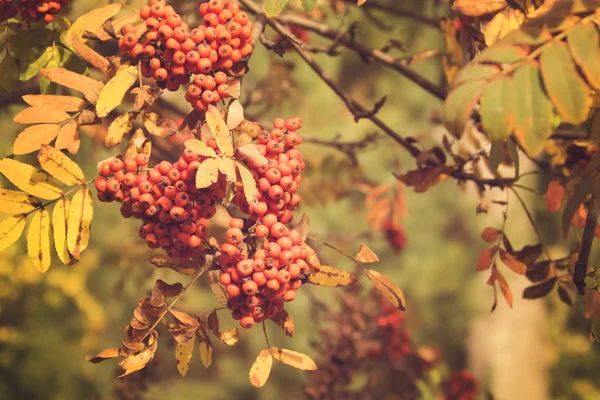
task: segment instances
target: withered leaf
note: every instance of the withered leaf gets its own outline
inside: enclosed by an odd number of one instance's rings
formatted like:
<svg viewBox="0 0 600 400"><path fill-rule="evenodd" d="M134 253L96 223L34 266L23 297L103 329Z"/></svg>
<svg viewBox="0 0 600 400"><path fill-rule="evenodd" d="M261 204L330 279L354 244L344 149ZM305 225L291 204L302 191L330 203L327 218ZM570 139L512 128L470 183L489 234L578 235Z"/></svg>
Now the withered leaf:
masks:
<svg viewBox="0 0 600 400"><path fill-rule="evenodd" d="M350 286L356 283L357 278L354 274L325 265L321 265L320 269L311 273L308 278L308 283L326 287L343 287Z"/></svg>
<svg viewBox="0 0 600 400"><path fill-rule="evenodd" d="M513 302L513 297L512 292L508 283L504 277L500 272L494 264L492 272L495 280L498 284L505 299L508 305L512 308Z"/></svg>
<svg viewBox="0 0 600 400"><path fill-rule="evenodd" d="M150 334L148 342L148 346L137 352L129 354L126 358L118 364L126 371L118 377L120 378L137 371L142 369L153 359L157 349L158 343L158 334L154 329Z"/></svg>
<svg viewBox="0 0 600 400"><path fill-rule="evenodd" d="M517 274L526 274L527 266L516 258L511 254L501 249L500 252L500 257L504 264Z"/></svg>
<svg viewBox="0 0 600 400"><path fill-rule="evenodd" d="M210 106L208 111L206 114L206 121L216 141L219 148L225 155L229 157L233 156L233 146L230 131L221 114L218 108L214 106Z"/></svg>
<svg viewBox="0 0 600 400"><path fill-rule="evenodd" d="M550 272L550 265L551 265L550 261L542 261L534 264L526 270L526 277L532 282L539 282L546 279Z"/></svg>
<svg viewBox="0 0 600 400"><path fill-rule="evenodd" d="M499 237L502 232L501 231L491 227L486 227L482 232L481 236L484 241L488 243L492 243L497 241Z"/></svg>
<svg viewBox="0 0 600 400"><path fill-rule="evenodd" d="M192 275L197 272L200 266L191 261L187 260L183 260L172 258L162 254L158 254L150 257L150 263L159 268L168 268L173 270L182 275Z"/></svg>
<svg viewBox="0 0 600 400"><path fill-rule="evenodd" d="M494 247L488 249L484 249L481 253L479 257L477 266L476 271L481 271L486 270L491 267L492 261L498 250L498 246L492 246Z"/></svg>
<svg viewBox="0 0 600 400"><path fill-rule="evenodd" d="M177 125L173 120L169 119L160 119L157 113L149 112L145 112L142 117L144 126L148 132L152 135L165 138L174 135L177 131Z"/></svg>
<svg viewBox="0 0 600 400"><path fill-rule="evenodd" d="M185 377L187 374L191 360L195 344L195 336L192 336L191 340L183 344L178 343L176 347L175 356L177 364L177 368L181 376Z"/></svg>
<svg viewBox="0 0 600 400"><path fill-rule="evenodd" d="M303 243L305 241L308 235L310 227L310 220L307 214L303 214L300 221L294 228L294 230L299 231L297 232L300 233Z"/></svg>
<svg viewBox="0 0 600 400"><path fill-rule="evenodd" d="M128 134L132 129L136 118L138 113L134 112L128 112L124 114L117 117L110 125L108 129L107 134L105 138L105 146L111 148L116 146L122 142L124 135Z"/></svg>
<svg viewBox="0 0 600 400"><path fill-rule="evenodd" d="M108 359L116 358L117 357L121 355L121 349L119 348L110 348L101 352L95 356L93 357L89 356L86 356L86 360L92 363L99 363Z"/></svg>
<svg viewBox="0 0 600 400"><path fill-rule="evenodd" d="M296 368L296 369L313 371L318 369L316 363L308 356L302 353L297 352L285 349L281 349L276 347L271 347L271 353L274 358L279 361L289 366Z"/></svg>
<svg viewBox="0 0 600 400"><path fill-rule="evenodd" d="M305 248L308 252L308 256L306 260L305 260L311 268L317 271L321 269L321 263L315 251L309 246L305 243L302 243L301 246Z"/></svg>
<svg viewBox="0 0 600 400"><path fill-rule="evenodd" d="M250 370L249 375L250 381L252 385L258 388L262 387L267 382L272 366L272 360L271 349L268 348L261 351L257 357Z"/></svg>
<svg viewBox="0 0 600 400"><path fill-rule="evenodd" d="M260 123L244 120L235 128L234 132L237 137L241 136L245 134L249 136L250 138L254 139L265 129Z"/></svg>
<svg viewBox="0 0 600 400"><path fill-rule="evenodd" d="M282 310L273 317L272 321L280 327L281 327L287 337L293 338L295 328L294 323L291 317L286 310Z"/></svg>
<svg viewBox="0 0 600 400"><path fill-rule="evenodd" d="M85 44L78 39L74 37L71 42L72 45L76 53L84 60L91 65L99 70L104 74L107 75L109 71L111 64L107 59Z"/></svg>
<svg viewBox="0 0 600 400"><path fill-rule="evenodd" d="M525 289L523 293L523 298L530 299L535 299L543 297L549 293L553 289L556 284L556 278L552 278L536 285L530 286Z"/></svg>
<svg viewBox="0 0 600 400"><path fill-rule="evenodd" d="M244 119L244 110L242 104L236 98L229 106L227 114L227 127L232 130L239 126Z"/></svg>
<svg viewBox="0 0 600 400"><path fill-rule="evenodd" d="M236 149L240 154L252 161L260 165L266 165L268 161L265 156L261 154L257 146L253 143L247 143L240 146ZM238 142L235 143L238 145Z"/></svg>
<svg viewBox="0 0 600 400"><path fill-rule="evenodd" d="M209 271L209 281L210 287L215 297L221 306L227 306L227 295L224 287L220 282L219 272L215 271Z"/></svg>
<svg viewBox="0 0 600 400"><path fill-rule="evenodd" d="M380 261L378 257L369 247L365 245L361 245L358 254L353 258L357 261L363 263L375 263Z"/></svg>
<svg viewBox="0 0 600 400"><path fill-rule="evenodd" d="M213 310L208 316L208 326L215 336L229 346L233 346L238 342L239 338L239 333L237 328L232 328L227 331L221 331L219 327L219 322L217 312Z"/></svg>
<svg viewBox="0 0 600 400"><path fill-rule="evenodd" d="M37 270L43 274L48 270L51 264L50 241L50 215L46 209L42 209L33 213L29 226L27 237L27 249L29 257Z"/></svg>
<svg viewBox="0 0 600 400"><path fill-rule="evenodd" d="M149 106L153 105L156 100L159 96L161 91L159 87L152 87L144 84L141 88L137 87L131 90L131 93L135 95L134 105L133 106L135 110L140 110L146 104Z"/></svg>
<svg viewBox="0 0 600 400"><path fill-rule="evenodd" d="M212 364L212 352L213 354L212 344L208 336L207 332L203 330L199 330L197 333L199 342L199 347L200 357L203 364L206 369Z"/></svg>
<svg viewBox="0 0 600 400"><path fill-rule="evenodd" d="M574 304L570 294L569 293L566 289L559 285L558 289L558 293L560 300L571 307L573 307Z"/></svg>
<svg viewBox="0 0 600 400"><path fill-rule="evenodd" d="M383 296L388 302L398 309L404 311L406 306L406 301L402 290L392 281L384 275L376 271L367 269L365 272L367 276L372 282L375 287Z"/></svg>

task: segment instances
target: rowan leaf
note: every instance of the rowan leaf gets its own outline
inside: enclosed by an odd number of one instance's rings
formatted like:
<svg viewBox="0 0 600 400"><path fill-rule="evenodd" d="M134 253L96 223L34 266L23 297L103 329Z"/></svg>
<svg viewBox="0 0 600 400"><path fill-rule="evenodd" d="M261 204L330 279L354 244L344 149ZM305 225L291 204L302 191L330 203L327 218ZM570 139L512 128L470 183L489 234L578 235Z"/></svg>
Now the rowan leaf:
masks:
<svg viewBox="0 0 600 400"><path fill-rule="evenodd" d="M114 77L111 78L106 84L102 90L96 104L96 113L99 118L104 118L122 102L125 95L138 79L138 66L126 66L118 70Z"/></svg>
<svg viewBox="0 0 600 400"><path fill-rule="evenodd" d="M513 302L513 298L512 291L506 280L499 270L494 265L493 272L495 279L498 283L502 293L508 305L512 308Z"/></svg>
<svg viewBox="0 0 600 400"><path fill-rule="evenodd" d="M205 331L200 330L196 333L198 333L199 345L199 351L201 360L205 368L208 368L212 363L212 356L213 350L212 345L210 339Z"/></svg>
<svg viewBox="0 0 600 400"><path fill-rule="evenodd" d="M590 21L578 25L571 30L567 37L567 42L571 53L576 63L583 72L588 82L596 89L600 89L600 36L595 25Z"/></svg>
<svg viewBox="0 0 600 400"><path fill-rule="evenodd" d="M12 121L22 124L57 124L65 122L72 117L65 112L56 110L45 106L35 106L33 107L29 107L16 114Z"/></svg>
<svg viewBox="0 0 600 400"><path fill-rule="evenodd" d="M72 199L71 206L69 211L67 235L67 243L69 251L74 257L78 259L80 255L87 247L89 242L91 225L93 217L93 198L90 191L87 187L83 187L75 193Z"/></svg>
<svg viewBox="0 0 600 400"><path fill-rule="evenodd" d="M515 114L513 110L515 94L515 88L513 84L512 78L504 77L504 78L493 80L482 93L480 110L481 120L486 134L491 141L501 141L510 135L514 128L515 118Z"/></svg>
<svg viewBox="0 0 600 400"><path fill-rule="evenodd" d="M350 273L330 266L322 265L319 271L313 271L308 278L308 283L326 287L343 287L350 286L356 283L357 277Z"/></svg>
<svg viewBox="0 0 600 400"><path fill-rule="evenodd" d="M365 245L361 245L359 251L355 257L353 258L357 261L363 263L375 263L380 261L378 257L370 248Z"/></svg>
<svg viewBox="0 0 600 400"><path fill-rule="evenodd" d="M187 374L191 360L195 344L195 336L192 336L192 339L187 342L188 343L182 344L178 343L176 347L175 356L177 364L177 368L181 376L185 377Z"/></svg>
<svg viewBox="0 0 600 400"><path fill-rule="evenodd" d="M549 182L546 195L546 206L547 210L551 213L557 212L560 208L563 200L565 196L565 189L563 185L557 180L553 180Z"/></svg>
<svg viewBox="0 0 600 400"><path fill-rule="evenodd" d="M59 258L65 265L73 264L75 260L68 251L67 242L67 224L71 203L69 199L64 197L57 201L52 214L52 229L54 236L54 245Z"/></svg>
<svg viewBox="0 0 600 400"><path fill-rule="evenodd" d="M525 288L523 294L523 298L528 299L535 299L543 297L549 293L553 289L556 284L556 278L552 278L535 285Z"/></svg>
<svg viewBox="0 0 600 400"><path fill-rule="evenodd" d="M498 246L492 246L494 247L488 249L484 249L480 254L476 270L479 271L487 270L491 266L493 258L498 250Z"/></svg>
<svg viewBox="0 0 600 400"><path fill-rule="evenodd" d="M89 64L101 71L103 74L108 75L111 68L111 64L108 59L103 56L85 44L77 38L72 38L71 44L76 54Z"/></svg>
<svg viewBox="0 0 600 400"><path fill-rule="evenodd" d="M28 230L27 239L27 247L29 257L37 270L41 273L45 273L49 268L51 264L50 241L50 217L48 211L44 209L42 209L33 213Z"/></svg>
<svg viewBox="0 0 600 400"><path fill-rule="evenodd" d="M162 254L157 254L150 257L149 262L158 268L168 268L173 270L182 275L194 275L198 270L198 264L188 260L182 260L178 258L171 258L166 255Z"/></svg>
<svg viewBox="0 0 600 400"><path fill-rule="evenodd" d="M49 46L42 53L36 60L28 64L25 68L21 70L19 76L19 80L23 81L27 81L31 79L36 76L39 72L41 68L45 67L51 59L53 52L53 48Z"/></svg>
<svg viewBox="0 0 600 400"><path fill-rule="evenodd" d="M80 145L80 140L77 121L73 120L69 120L67 123L62 125L58 133L55 143L55 149L62 150L66 149L70 154L75 154L79 151Z"/></svg>
<svg viewBox="0 0 600 400"><path fill-rule="evenodd" d="M392 281L388 278L382 274L376 271L367 269L365 272L367 276L372 282L375 287L383 296L386 300L396 308L403 311L405 310L406 302L404 295L401 289Z"/></svg>
<svg viewBox="0 0 600 400"><path fill-rule="evenodd" d="M302 5L305 12L308 13L312 12L315 8L318 0L302 0ZM359 0L358 4L359 6L363 4L367 0Z"/></svg>
<svg viewBox="0 0 600 400"><path fill-rule="evenodd" d="M239 332L236 328L232 328L227 331L221 331L219 327L219 322L217 313L214 311L209 314L208 319L208 325L211 330L215 336L229 346L234 346L238 342L239 338Z"/></svg>
<svg viewBox="0 0 600 400"><path fill-rule="evenodd" d="M266 0L265 5L265 13L268 18L271 18L277 16L284 9L288 2L288 0Z"/></svg>
<svg viewBox="0 0 600 400"><path fill-rule="evenodd" d="M227 306L227 295L224 287L220 282L220 273L217 271L209 271L208 275L209 277L209 282L211 290L217 300L221 306Z"/></svg>
<svg viewBox="0 0 600 400"><path fill-rule="evenodd" d="M287 365L297 369L304 370L313 371L318 369L316 363L308 356L302 353L297 352L285 349L281 349L276 347L271 347L271 353L274 358L279 361Z"/></svg>
<svg viewBox="0 0 600 400"><path fill-rule="evenodd" d="M219 170L222 174L226 176L228 182L236 182L237 178L235 162L231 158L227 157L216 157L215 159Z"/></svg>
<svg viewBox="0 0 600 400"><path fill-rule="evenodd" d="M250 160L260 165L266 165L268 161L265 156L261 154L256 144L252 143L246 143L237 147L237 151L242 155L246 157ZM238 145L238 142L235 143Z"/></svg>
<svg viewBox="0 0 600 400"><path fill-rule="evenodd" d="M111 148L116 146L122 142L124 135L128 134L132 129L136 118L138 114L137 112L128 112L124 114L117 117L110 125L108 129L107 134L105 138L105 146Z"/></svg>
<svg viewBox="0 0 600 400"><path fill-rule="evenodd" d="M45 95L24 95L22 98L27 104L35 108L40 107L50 108L57 111L68 112L78 112L84 104L84 100L73 96L51 95Z"/></svg>
<svg viewBox="0 0 600 400"><path fill-rule="evenodd" d="M236 99L229 106L227 114L227 126L229 130L233 130L240 125L244 118L244 109L240 101Z"/></svg>
<svg viewBox="0 0 600 400"><path fill-rule="evenodd" d="M491 227L486 227L482 232L481 236L484 241L488 243L492 243L497 241L502 231L499 230Z"/></svg>
<svg viewBox="0 0 600 400"><path fill-rule="evenodd" d="M522 262L516 258L511 254L501 249L500 252L500 257L504 264L514 272L518 274L524 275L527 270L527 266Z"/></svg>
<svg viewBox="0 0 600 400"><path fill-rule="evenodd" d="M27 216L25 215L15 215L17 216L12 216L5 220L0 223L0 251L2 251L8 247L16 242L22 234L25 227Z"/></svg>
<svg viewBox="0 0 600 400"><path fill-rule="evenodd" d="M514 97L515 125L515 134L521 143L530 155L535 156L543 150L546 138L552 133L552 105L546 96L543 88L539 70L533 63L528 63L516 70L513 76L513 83L515 88L519 88L519 94Z"/></svg>
<svg viewBox="0 0 600 400"><path fill-rule="evenodd" d="M87 356L86 355L86 360L92 363L99 363L108 359L116 358L117 357L121 355L121 350L122 349L114 347L116 348L110 348L105 350L93 357Z"/></svg>
<svg viewBox="0 0 600 400"><path fill-rule="evenodd" d="M219 174L217 161L213 158L208 158L202 162L196 173L196 188L206 188L210 186L215 183L218 179Z"/></svg>
<svg viewBox="0 0 600 400"><path fill-rule="evenodd" d="M592 103L592 98L590 94L590 89L585 81L580 77L572 60L566 44L561 43L552 43L547 49L543 51L540 57L540 68L547 93L559 113L562 117L564 122L570 123L576 125L583 123L587 118L590 107Z"/></svg>
<svg viewBox="0 0 600 400"><path fill-rule="evenodd" d="M453 87L458 87L462 84L472 81L478 81L483 82L483 79L489 78L501 71L496 65L482 64L476 63L467 65L458 72L453 82ZM493 49L491 48L485 50L480 54L484 55L486 51Z"/></svg>
<svg viewBox="0 0 600 400"><path fill-rule="evenodd" d="M522 46L510 44L496 44L493 46L489 47L482 51L477 58L477 62L511 63L514 63L524 58L527 54L527 49ZM496 66L494 68L497 74L498 70ZM483 68L484 66L479 65L475 65Z"/></svg>
<svg viewBox="0 0 600 400"><path fill-rule="evenodd" d="M157 339L157 335L156 331L152 331L149 342L148 346L137 352L129 354L126 358L118 364L126 371L118 377L120 378L126 376L134 372L138 371L142 369L153 359L157 349L158 344Z"/></svg>
<svg viewBox="0 0 600 400"><path fill-rule="evenodd" d="M216 153L213 149L208 146L203 142L197 139L191 139L184 142L185 147L191 151L204 157L216 157Z"/></svg>
<svg viewBox="0 0 600 400"><path fill-rule="evenodd" d="M70 159L62 152L48 145L43 145L37 157L38 161L43 169L58 180L68 186L74 186L80 184L85 184L85 177L79 165Z"/></svg>
<svg viewBox="0 0 600 400"><path fill-rule="evenodd" d="M211 105L206 115L206 122L216 141L219 148L226 156L231 157L233 156L233 147L231 133L217 107Z"/></svg>
<svg viewBox="0 0 600 400"><path fill-rule="evenodd" d="M570 229L572 222L574 216L577 211L587 196L587 195L591 193L594 187L588 178L575 186L572 196L568 200L564 208L562 219L562 231L564 236L566 237Z"/></svg>
<svg viewBox="0 0 600 400"><path fill-rule="evenodd" d="M32 202L32 200L40 202L38 199L32 198L27 194L23 192L4 189L0 188L0 212L10 214L22 214L27 213L33 211L36 207Z"/></svg>
<svg viewBox="0 0 600 400"><path fill-rule="evenodd" d="M85 31L96 33L95 32L102 28L105 22L118 14L121 9L121 3L116 3L114 4L110 4L104 7L92 9L90 12L81 16L73 23L64 36L64 41L68 46L72 46L73 39L76 38L83 42L87 41L84 36Z"/></svg>
<svg viewBox="0 0 600 400"><path fill-rule="evenodd" d="M31 166L9 158L0 160L0 172L14 185L25 192L37 197L48 200L54 200L58 198L63 194L62 190L52 178L45 173L37 170Z"/></svg>
<svg viewBox="0 0 600 400"><path fill-rule="evenodd" d="M486 45L491 46L511 32L519 29L525 18L525 15L519 10L515 10L511 8L508 8L502 12L497 13L487 24L483 33Z"/></svg>
<svg viewBox="0 0 600 400"><path fill-rule="evenodd" d="M271 320L280 327L281 327L287 337L293 338L295 328L294 323L291 317L286 310L282 310L276 314Z"/></svg>
<svg viewBox="0 0 600 400"><path fill-rule="evenodd" d="M319 258L315 251L309 246L305 243L302 243L301 246L305 248L308 252L308 256L305 260L312 269L318 271L321 269L321 263Z"/></svg>
<svg viewBox="0 0 600 400"><path fill-rule="evenodd" d="M135 158L139 154L144 154L150 157L152 148L152 144L150 140L146 137L142 129L136 129L128 143L124 156L126 158Z"/></svg>
<svg viewBox="0 0 600 400"><path fill-rule="evenodd" d="M49 80L62 86L81 92L89 102L95 105L104 86L102 82L68 70L64 68L42 68L39 73Z"/></svg>
<svg viewBox="0 0 600 400"><path fill-rule="evenodd" d="M240 175L246 200L249 205L253 205L255 203L258 193L257 185L255 180L252 174L248 168L241 162L236 162Z"/></svg>
<svg viewBox="0 0 600 400"><path fill-rule="evenodd" d="M258 388L262 387L267 382L272 366L272 360L271 349L268 348L261 351L257 357L250 370L249 375L250 381L252 385Z"/></svg>
<svg viewBox="0 0 600 400"><path fill-rule="evenodd" d="M459 138L464 132L466 128L472 112L475 105L486 85L485 80L471 80L452 89L445 100L444 111L444 123L449 132Z"/></svg>
<svg viewBox="0 0 600 400"><path fill-rule="evenodd" d="M56 138L60 129L60 125L56 124L40 124L38 125L33 125L25 129L18 135L13 144L13 154L20 155L31 153L39 150L42 145L48 144Z"/></svg>
<svg viewBox="0 0 600 400"><path fill-rule="evenodd" d="M466 16L480 16L491 13L501 10L507 6L506 0L456 0L453 4L453 9L457 11Z"/></svg>

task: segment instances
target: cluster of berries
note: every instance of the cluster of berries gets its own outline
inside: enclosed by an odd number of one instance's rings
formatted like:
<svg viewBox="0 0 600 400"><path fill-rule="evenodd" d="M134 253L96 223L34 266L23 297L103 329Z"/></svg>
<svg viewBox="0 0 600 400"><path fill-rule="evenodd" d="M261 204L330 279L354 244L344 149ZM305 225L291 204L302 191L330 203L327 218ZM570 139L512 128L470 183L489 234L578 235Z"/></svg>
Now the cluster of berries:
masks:
<svg viewBox="0 0 600 400"><path fill-rule="evenodd" d="M249 166L258 187L257 203L249 205L246 201L241 187L235 195L234 202L242 212L251 215L245 225L242 219L233 219L227 232L227 242L220 245L221 254L218 259L221 269L221 282L225 287L229 297L228 305L234 319L239 320L242 327L249 328L258 323L271 318L283 309L285 302L293 301L296 297L296 291L308 278L310 268L307 262L308 251L303 245L303 238L297 230L291 230L286 226L293 218L293 210L299 205L298 185L301 180L301 173L305 166L301 153L296 147L303 141L296 131L302 127L302 120L297 117L288 120L276 119L270 132L265 130L259 134L257 148L267 161L251 160L238 152L237 156ZM260 247L251 254L244 254L242 244L245 232L254 239L262 240Z"/></svg>
<svg viewBox="0 0 600 400"><path fill-rule="evenodd" d="M201 4L199 9L204 24L191 30L174 8L166 5L164 0L151 0L149 4L140 10L140 15L149 30L143 38L138 37L131 25L124 26L120 32L124 35L119 40L119 48L133 57L142 57L141 70L144 77L156 79L158 87L172 91L177 91L181 85L187 85L194 76L186 94L186 99L195 109L206 110L209 104L217 103L223 98L229 97L227 82L232 79L228 71L238 62L252 53L252 23L245 12L241 11L236 0L210 0Z"/></svg>
<svg viewBox="0 0 600 400"><path fill-rule="evenodd" d="M48 23L54 21L54 15L58 13L70 4L70 0L54 0L50 1L44 0L0 0L0 20L3 21L20 14L22 19L28 21L44 21Z"/></svg>
<svg viewBox="0 0 600 400"><path fill-rule="evenodd" d="M226 190L226 181L222 179L206 189L197 189L194 182L197 169L203 160L201 156L186 149L175 164L163 161L148 170L141 170L148 165L148 159L144 154L140 154L134 159L122 159L117 157L101 165L100 174L95 181L99 200L107 202L117 201L121 203L121 214L126 218L134 217L144 221L139 232L142 239L146 240L148 246L153 249L160 248L164 249L170 257L188 258L202 253L202 241L208 232L207 221L216 214L215 201L225 198ZM213 139L206 144L217 147Z"/></svg>
<svg viewBox="0 0 600 400"><path fill-rule="evenodd" d="M399 360L414 352L414 346L411 340L410 333L404 325L405 314L380 297L378 301L382 311L382 314L378 316L376 322L385 344L385 353L393 360Z"/></svg>
<svg viewBox="0 0 600 400"><path fill-rule="evenodd" d="M478 382L471 372L467 370L456 371L443 381L442 386L444 393L444 400L472 400L476 399L479 386Z"/></svg>

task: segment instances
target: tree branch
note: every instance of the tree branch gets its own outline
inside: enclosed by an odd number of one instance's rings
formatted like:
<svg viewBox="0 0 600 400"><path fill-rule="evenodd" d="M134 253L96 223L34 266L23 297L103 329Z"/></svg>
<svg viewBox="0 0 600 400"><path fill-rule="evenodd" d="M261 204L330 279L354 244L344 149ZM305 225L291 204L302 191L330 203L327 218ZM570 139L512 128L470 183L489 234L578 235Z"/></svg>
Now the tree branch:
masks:
<svg viewBox="0 0 600 400"><path fill-rule="evenodd" d="M391 6L379 4L369 0L358 8L364 9L366 12L370 10L374 10L381 11L401 17L413 19L439 29L439 21L435 19L427 17L415 12L409 10L399 9ZM357 4L356 0L344 0L345 3L352 4L356 6Z"/></svg>
<svg viewBox="0 0 600 400"><path fill-rule="evenodd" d="M575 265L573 276L573 282L577 287L579 295L585 295L585 279L587 272L587 268L589 261L590 254L594 238L595 231L598 220L598 212L596 200L593 193L588 210L584 231L582 237L578 258Z"/></svg>

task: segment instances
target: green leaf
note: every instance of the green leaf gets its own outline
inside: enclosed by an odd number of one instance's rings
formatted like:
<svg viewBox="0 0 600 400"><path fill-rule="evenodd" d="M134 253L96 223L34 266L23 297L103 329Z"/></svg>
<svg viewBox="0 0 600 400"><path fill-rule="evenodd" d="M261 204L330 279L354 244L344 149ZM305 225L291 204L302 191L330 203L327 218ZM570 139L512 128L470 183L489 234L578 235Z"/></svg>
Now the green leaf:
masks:
<svg viewBox="0 0 600 400"><path fill-rule="evenodd" d="M469 64L460 70L457 74L453 82L453 87L455 88L460 85L469 81L476 79L480 79L489 78L501 71L498 67L493 65L479 64Z"/></svg>
<svg viewBox="0 0 600 400"><path fill-rule="evenodd" d="M473 109L478 99L486 84L485 80L470 81L454 88L448 95L445 101L444 114L444 123L449 132L459 138L464 132L471 115Z"/></svg>
<svg viewBox="0 0 600 400"><path fill-rule="evenodd" d="M512 108L514 106L515 90L512 79L508 77L504 77L491 82L482 94L481 101L480 113L483 126L485 132L491 141L499 141L504 139L510 135L514 128L515 114Z"/></svg>
<svg viewBox="0 0 600 400"><path fill-rule="evenodd" d="M288 0L266 0L265 5L265 12L266 16L270 18L278 15L288 3Z"/></svg>
<svg viewBox="0 0 600 400"><path fill-rule="evenodd" d="M520 68L514 73L513 78L514 87L519 89L519 93L515 98L515 105L514 109L516 114L515 127L515 133L521 144L527 151L530 155L535 156L544 148L544 141L552 133L552 105L546 96L543 89L539 71L534 64L530 63Z"/></svg>
<svg viewBox="0 0 600 400"><path fill-rule="evenodd" d="M591 22L579 25L572 29L567 37L567 41L571 53L575 61L582 71L590 84L596 89L600 89L600 36L594 24Z"/></svg>
<svg viewBox="0 0 600 400"><path fill-rule="evenodd" d="M544 29L536 28L522 28L517 30L510 33L498 42L504 44L517 44L538 45L542 44L546 42L552 38L550 32Z"/></svg>
<svg viewBox="0 0 600 400"><path fill-rule="evenodd" d="M477 58L478 62L510 63L516 62L520 60L527 55L527 50L523 47L514 45L506 44L497 44L484 50Z"/></svg>
<svg viewBox="0 0 600 400"><path fill-rule="evenodd" d="M19 74L17 65L15 60L10 52L9 52L7 43L3 46L0 46L0 87L4 88L6 91L10 91L14 89L17 83Z"/></svg>
<svg viewBox="0 0 600 400"><path fill-rule="evenodd" d="M491 144L488 163L490 168L492 172L496 172L498 167L502 161L503 149L503 141L493 141Z"/></svg>
<svg viewBox="0 0 600 400"><path fill-rule="evenodd" d="M548 94L554 105L565 122L577 125L581 124L586 120L592 101L590 94L590 89L585 82L579 75L572 60L567 47L565 43L554 43L543 52L540 57L540 67L545 87Z"/></svg>
<svg viewBox="0 0 600 400"><path fill-rule="evenodd" d="M302 0L302 5L306 13L309 13L313 11L317 4L317 1L319 0Z"/></svg>
<svg viewBox="0 0 600 400"><path fill-rule="evenodd" d="M52 53L53 51L52 47L47 47L37 60L29 64L25 70L21 71L19 79L22 81L26 81L32 78L39 73L40 68L42 68L46 66L52 57Z"/></svg>

